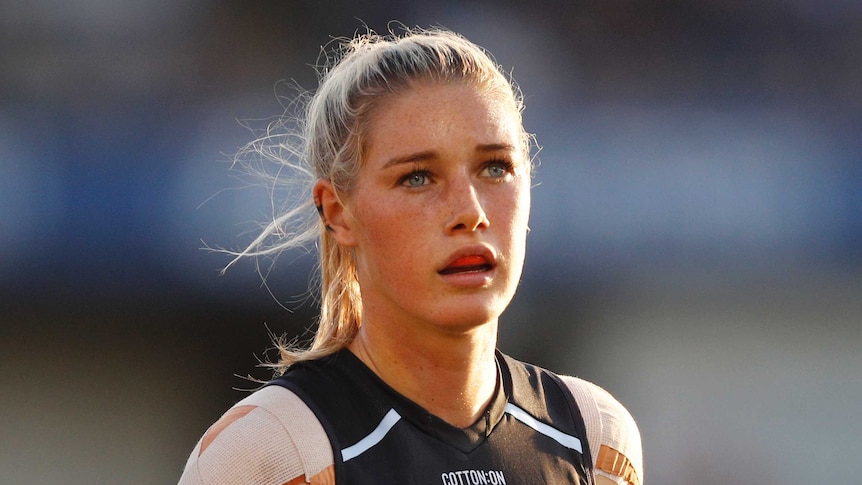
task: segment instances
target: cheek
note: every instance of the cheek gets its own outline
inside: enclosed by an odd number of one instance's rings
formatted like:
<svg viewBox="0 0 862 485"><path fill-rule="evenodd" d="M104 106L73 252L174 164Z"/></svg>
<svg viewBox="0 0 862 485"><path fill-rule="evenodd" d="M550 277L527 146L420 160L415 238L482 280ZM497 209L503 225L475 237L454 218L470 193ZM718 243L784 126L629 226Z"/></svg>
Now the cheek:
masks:
<svg viewBox="0 0 862 485"><path fill-rule="evenodd" d="M529 216L530 214L531 200L529 194L529 190L526 197L523 200L523 201L520 207L521 211L522 223L524 227L524 232L528 231Z"/></svg>
<svg viewBox="0 0 862 485"><path fill-rule="evenodd" d="M360 242L357 250L368 258L376 271L387 271L394 267L407 267L413 259L420 258L423 252L423 244L428 241L427 228L422 227L423 222L427 221L426 207L414 207L401 201L368 201L363 210L357 214ZM415 250L404 251L407 247Z"/></svg>
<svg viewBox="0 0 862 485"><path fill-rule="evenodd" d="M529 186L516 186L513 191L500 198L495 205L499 210L497 216L509 225L508 230L516 238L521 237L521 233L526 233L530 209L530 197Z"/></svg>

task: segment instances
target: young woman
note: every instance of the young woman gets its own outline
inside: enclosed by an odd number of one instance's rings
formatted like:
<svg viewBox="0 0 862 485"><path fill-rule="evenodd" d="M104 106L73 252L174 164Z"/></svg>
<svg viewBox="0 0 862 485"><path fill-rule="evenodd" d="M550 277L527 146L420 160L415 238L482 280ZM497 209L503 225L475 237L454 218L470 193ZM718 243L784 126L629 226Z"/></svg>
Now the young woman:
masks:
<svg viewBox="0 0 862 485"><path fill-rule="evenodd" d="M510 358L496 349L498 318L514 296L524 261L531 187L531 139L522 127L520 98L517 90L483 50L452 32L410 31L400 36L361 35L345 45L334 65L325 72L306 113L303 157L313 175L308 202L316 207L314 222L305 233L290 227L304 208L297 208L276 219L241 256L272 254L319 236L322 294L319 327L310 349L281 346L280 377L234 406L205 433L189 458L180 483L336 484L435 484L642 483L641 443L637 428L629 413L603 389L582 380L558 375Z"/></svg>

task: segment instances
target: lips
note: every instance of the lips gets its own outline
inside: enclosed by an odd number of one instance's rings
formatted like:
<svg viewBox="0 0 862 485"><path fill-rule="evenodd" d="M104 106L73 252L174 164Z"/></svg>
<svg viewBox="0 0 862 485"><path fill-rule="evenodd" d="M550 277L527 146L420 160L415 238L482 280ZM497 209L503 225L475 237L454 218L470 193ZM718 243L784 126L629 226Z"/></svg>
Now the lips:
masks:
<svg viewBox="0 0 862 485"><path fill-rule="evenodd" d="M493 258L491 255L473 253L457 256L438 273L442 275L447 275L467 273L475 273L489 271L494 267Z"/></svg>

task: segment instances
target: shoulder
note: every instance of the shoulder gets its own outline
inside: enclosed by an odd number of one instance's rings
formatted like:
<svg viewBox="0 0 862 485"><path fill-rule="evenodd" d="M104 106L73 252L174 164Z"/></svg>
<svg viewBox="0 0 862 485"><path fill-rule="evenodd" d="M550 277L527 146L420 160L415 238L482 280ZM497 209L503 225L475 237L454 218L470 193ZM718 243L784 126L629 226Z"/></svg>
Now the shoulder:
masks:
<svg viewBox="0 0 862 485"><path fill-rule="evenodd" d="M332 449L325 431L313 412L296 394L281 386L268 386L252 394L232 407L206 431L191 453L180 482L182 484L233 483L282 484L289 483L333 483L333 460Z"/></svg>
<svg viewBox="0 0 862 485"><path fill-rule="evenodd" d="M587 437L595 469L598 474L606 477L621 485L625 484L638 485L642 483L643 471L642 448L640 435L636 422L626 408L606 390L592 383L579 378L568 376L559 376L575 399L583 417L587 430Z"/></svg>

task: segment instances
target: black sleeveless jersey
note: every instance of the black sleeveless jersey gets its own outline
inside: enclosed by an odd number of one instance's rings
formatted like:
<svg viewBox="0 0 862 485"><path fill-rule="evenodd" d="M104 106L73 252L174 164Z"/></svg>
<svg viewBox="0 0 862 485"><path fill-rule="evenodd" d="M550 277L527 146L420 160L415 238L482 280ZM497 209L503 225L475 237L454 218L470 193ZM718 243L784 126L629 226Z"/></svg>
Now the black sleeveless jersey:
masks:
<svg viewBox="0 0 862 485"><path fill-rule="evenodd" d="M333 448L336 484L434 484L438 485L595 484L583 420L574 399L557 376L543 369L517 361L497 352L499 379L496 393L482 418L467 429L455 427L429 413L388 386L347 349L322 359L296 364L284 375L269 382L292 390L311 408L326 430Z"/></svg>

